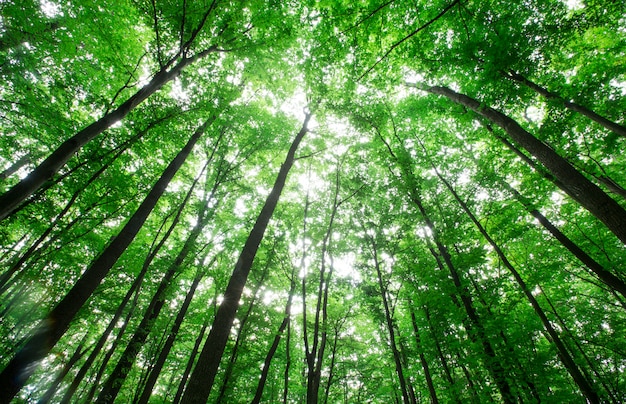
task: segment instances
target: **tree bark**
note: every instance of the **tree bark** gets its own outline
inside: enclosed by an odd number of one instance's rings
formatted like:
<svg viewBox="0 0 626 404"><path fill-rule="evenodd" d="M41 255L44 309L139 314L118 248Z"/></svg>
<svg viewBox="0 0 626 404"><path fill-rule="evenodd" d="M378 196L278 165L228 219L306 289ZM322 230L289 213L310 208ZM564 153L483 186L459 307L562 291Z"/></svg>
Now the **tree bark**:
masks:
<svg viewBox="0 0 626 404"><path fill-rule="evenodd" d="M411 306L409 307L411 319L416 342L416 346L419 352L420 361L425 377L432 404L438 404L439 402L434 385L427 360L426 360L423 349L419 332L419 328L417 324L417 321L414 310L410 301Z"/></svg>
<svg viewBox="0 0 626 404"><path fill-rule="evenodd" d="M194 279L191 286L179 311L172 327L168 334L164 345L161 349L158 357L146 380L142 393L137 402L140 404L144 404L148 403L151 394L154 386L170 351L174 343L181 325L183 321L196 290L202 278L203 272L199 272Z"/></svg>
<svg viewBox="0 0 626 404"><path fill-rule="evenodd" d="M179 383L178 388L174 397L172 401L173 404L178 404L182 396L188 379L193 367L196 357L198 353L207 328L209 324L209 316L207 315L204 322L199 334L195 342L188 359L187 364L184 370Z"/></svg>
<svg viewBox="0 0 626 404"><path fill-rule="evenodd" d="M265 358L262 371L256 390L255 395L250 404L258 404L260 403L272 360L277 350L283 333L290 321L291 315L291 306L296 284L292 278L289 294L285 308L283 320L275 336L272 344Z"/></svg>
<svg viewBox="0 0 626 404"><path fill-rule="evenodd" d="M182 404L190 404L207 402L230 332L244 287L257 251L286 182L287 175L295 159L295 154L297 147L308 130L307 125L311 115L307 113L302 128L293 141L286 158L280 169L272 190L268 196L243 248L224 294L224 299L217 312L211 330L200 355L195 368L190 377L188 386L181 400Z"/></svg>
<svg viewBox="0 0 626 404"><path fill-rule="evenodd" d="M504 129L513 140L519 144L547 168L564 186L564 190L576 201L607 226L622 242L626 244L626 210L578 171L568 162L549 147L524 129L514 120L502 113L492 108L484 106L474 99L445 87L437 86L424 86L420 88L430 93L444 96L454 102L464 106Z"/></svg>
<svg viewBox="0 0 626 404"><path fill-rule="evenodd" d="M118 235L82 275L66 295L46 317L40 324L34 335L30 338L9 363L0 375L0 403L8 402L14 397L37 367L37 362L44 358L63 335L76 315L93 293L128 246L132 242L169 183L191 152L195 144L200 138L212 119L209 119L195 131L187 143L167 167L139 207Z"/></svg>
<svg viewBox="0 0 626 404"><path fill-rule="evenodd" d="M194 249L198 238L207 223L210 216L206 214L209 209L209 202L213 196L213 192L204 202L197 215L197 223L185 241L181 250L164 275L135 333L128 344L117 365L105 383L100 393L96 402L100 404L113 402L118 394L127 375L133 365L140 350L152 329L154 322L159 315L165 303L166 292L171 282L180 269L187 257ZM219 138L214 147L216 150L219 144ZM214 192L219 182L216 182L213 190Z"/></svg>
<svg viewBox="0 0 626 404"><path fill-rule="evenodd" d="M106 130L112 125L126 117L130 112L167 83L177 77L185 67L217 50L216 46L212 46L190 58L182 58L172 69L166 70L169 65L164 67L152 77L151 81L113 111L108 113L98 120L80 131L65 141L29 174L17 184L0 196L0 220L5 218L26 199L36 191L49 179L62 168L71 157L87 143Z"/></svg>
<svg viewBox="0 0 626 404"><path fill-rule="evenodd" d="M560 102L566 108L579 113L622 137L626 137L626 127L625 127L598 114L592 110L574 102L566 100L556 93L552 92L512 70L507 72L503 72L504 77L522 84L531 89L548 100L554 100Z"/></svg>
<svg viewBox="0 0 626 404"><path fill-rule="evenodd" d="M411 404L406 381L403 371L402 361L396 344L395 335L392 317L387 297L387 291L382 278L382 274L378 257L377 246L374 240L368 236L370 243L375 268L384 309L386 325L389 336L389 343L393 356L397 375L404 404Z"/></svg>
<svg viewBox="0 0 626 404"><path fill-rule="evenodd" d="M524 281L495 241L491 237L466 204L459 196L450 184L438 171L433 165L436 174L450 192L479 231L492 247L505 266L510 272L533 308L538 317L540 318L548 335L556 347L562 363L589 403L596 404L600 403L598 394L584 376L564 345L558 333L554 328L548 319L545 313Z"/></svg>

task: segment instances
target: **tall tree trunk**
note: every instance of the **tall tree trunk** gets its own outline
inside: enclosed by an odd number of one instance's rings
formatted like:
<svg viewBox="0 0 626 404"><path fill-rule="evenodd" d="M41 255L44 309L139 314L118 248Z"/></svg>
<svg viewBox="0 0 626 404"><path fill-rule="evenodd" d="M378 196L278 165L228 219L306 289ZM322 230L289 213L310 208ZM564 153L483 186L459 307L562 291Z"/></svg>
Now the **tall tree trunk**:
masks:
<svg viewBox="0 0 626 404"><path fill-rule="evenodd" d="M510 272L516 281L537 315L541 320L547 333L557 349L561 361L574 381L578 386L583 394L587 399L589 403L595 404L600 402L598 394L584 376L564 345L559 335L550 322L545 313L524 281L495 241L491 237L466 204L459 196L449 183L439 172L433 165L436 174L450 192L479 231L492 247L502 262Z"/></svg>
<svg viewBox="0 0 626 404"><path fill-rule="evenodd" d="M59 373L55 378L44 394L37 402L37 404L45 404L49 403L54 396L57 391L59 385L69 372L71 369L85 353L87 351L83 347L85 343L84 339L83 339L70 358Z"/></svg>
<svg viewBox="0 0 626 404"><path fill-rule="evenodd" d="M295 279L293 277L296 274L292 271L292 279L287 302L285 307L283 320L275 336L272 344L265 358L260 378L256 390L255 395L250 404L258 404L260 403L272 360L277 350L283 333L285 329L289 325L291 317L291 306L296 285Z"/></svg>
<svg viewBox="0 0 626 404"><path fill-rule="evenodd" d="M171 329L167 334L167 338L163 346L159 352L159 356L155 362L153 367L148 376L141 395L136 403L143 404L148 403L151 393L164 364L177 336L178 332L193 298L196 290L204 273L203 271L199 271L193 281L182 305Z"/></svg>
<svg viewBox="0 0 626 404"><path fill-rule="evenodd" d="M245 313L241 319L236 339L227 365L224 374L218 396L215 400L215 404L221 404L225 397L228 387L239 353L239 349L246 336L246 327L251 314L256 304L258 297L258 293L265 279L272 261L271 256L267 261L260 278L253 290L252 298Z"/></svg>
<svg viewBox="0 0 626 404"><path fill-rule="evenodd" d="M189 65L218 50L216 46L212 46L191 57L182 57L177 64L169 68L178 57L178 55L158 71L147 84L117 108L78 132L59 146L27 176L0 197L0 220L5 218L26 199L36 191L50 178L65 165L70 158L87 143L106 130L112 125L126 117L130 112L167 83L175 78Z"/></svg>
<svg viewBox="0 0 626 404"><path fill-rule="evenodd" d="M208 399L231 329L245 284L257 251L286 182L287 175L293 164L297 147L308 130L307 126L311 115L307 113L302 127L292 143L286 158L280 169L272 190L268 196L243 248L224 294L224 299L217 312L211 330L200 355L195 368L190 377L188 386L181 400L183 404L203 403Z"/></svg>
<svg viewBox="0 0 626 404"><path fill-rule="evenodd" d="M525 201L521 194L507 183L507 187L514 196L541 225L581 262L595 274L596 274L601 281L624 297L626 297L626 282L607 270L562 232L538 210Z"/></svg>
<svg viewBox="0 0 626 404"><path fill-rule="evenodd" d="M198 353L205 334L209 324L210 317L206 314L205 320L198 336L195 342L190 354L185 368L182 375L175 395L172 401L173 404L178 404L182 396L188 379L193 367L196 357Z"/></svg>
<svg viewBox="0 0 626 404"><path fill-rule="evenodd" d="M117 365L105 383L97 399L96 403L110 403L114 401L141 348L145 342L151 330L165 303L166 292L174 277L178 273L189 254L193 252L196 246L198 238L211 216L207 214L209 208L209 204L219 183L219 178L213 188L213 192L205 200L198 212L196 225L190 233L177 256L164 275L135 333L128 344ZM218 148L221 137L214 144L214 151Z"/></svg>
<svg viewBox="0 0 626 404"><path fill-rule="evenodd" d="M291 364L291 357L290 353L291 341L291 322L288 322L287 326L286 339L286 359L285 368L283 376L283 391L282 400L283 404L288 404L289 388L289 375Z"/></svg>
<svg viewBox="0 0 626 404"><path fill-rule="evenodd" d="M598 114L592 110L574 102L566 100L558 94L550 91L512 70L502 73L504 77L522 84L531 89L548 100L552 100L559 101L566 108L583 115L611 131L623 137L626 137L626 127L625 127Z"/></svg>
<svg viewBox="0 0 626 404"><path fill-rule="evenodd" d="M445 87L437 86L422 86L421 89L430 93L444 96L454 102L464 106L504 129L511 138L525 149L547 168L564 186L564 190L576 201L607 226L622 242L626 244L626 210L578 171L568 162L549 147L524 129L514 120L502 113L492 108L484 106L474 99Z"/></svg>
<svg viewBox="0 0 626 404"><path fill-rule="evenodd" d="M410 167L412 159L405 149L401 148L397 155L389 144L375 126L379 137L385 144L393 160L399 167L410 199L416 206L425 224L432 232L432 238L437 248L437 252L432 251L439 263L437 253L443 260L450 273L450 276L459 295L464 309L470 321L467 325L469 334L473 338L477 337L482 346L486 358L484 362L500 393L505 404L513 404L515 401L503 366L487 336L486 332L468 290L462 284L459 273L452 261L448 248L440 240L437 229L424 207L419 191L420 187L416 176Z"/></svg>
<svg viewBox="0 0 626 404"><path fill-rule="evenodd" d="M387 289L382 278L382 272L380 268L380 263L378 257L377 244L372 238L368 236L369 242L376 271L378 283L383 304L385 316L386 326L389 338L389 344L393 355L395 366L395 370L397 375L404 404L411 404L406 381L403 371L402 361L397 347L391 311L387 297Z"/></svg>
<svg viewBox="0 0 626 404"><path fill-rule="evenodd" d="M196 130L187 143L167 167L139 207L117 236L83 274L66 295L46 317L40 324L35 334L30 338L9 363L0 375L0 403L7 403L14 397L37 367L37 362L45 357L69 327L70 323L138 233L146 219L164 192L168 184L185 161L213 118L211 118Z"/></svg>
<svg viewBox="0 0 626 404"><path fill-rule="evenodd" d="M420 361L425 377L429 393L431 400L431 404L438 404L439 402L434 385L427 360L426 360L423 349L419 332L419 328L417 324L417 321L413 307L412 302L409 302L410 306L409 308L411 319L413 329L416 342L416 346L419 353Z"/></svg>
<svg viewBox="0 0 626 404"><path fill-rule="evenodd" d="M180 205L172 222L160 241L151 250L143 264L140 273L137 275L130 288L118 306L113 316L104 332L98 340L91 353L75 377L74 377L70 386L63 397L62 403L68 403L78 386L97 357L117 323L130 299L139 289L152 262L165 243L169 238L180 219L184 208L192 195L199 178L199 175L194 181L183 201ZM165 218L162 225L164 225L167 218ZM136 297L134 306L136 305Z"/></svg>

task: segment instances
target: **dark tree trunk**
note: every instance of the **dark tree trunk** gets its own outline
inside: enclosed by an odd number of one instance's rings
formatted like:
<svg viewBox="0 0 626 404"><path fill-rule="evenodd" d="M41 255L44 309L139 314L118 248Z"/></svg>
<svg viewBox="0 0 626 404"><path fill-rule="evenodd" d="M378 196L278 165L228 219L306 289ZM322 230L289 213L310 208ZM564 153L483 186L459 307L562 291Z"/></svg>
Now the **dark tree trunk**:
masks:
<svg viewBox="0 0 626 404"><path fill-rule="evenodd" d="M64 366L60 373L56 376L54 380L42 397L38 400L37 404L47 404L54 396L56 392L59 385L71 369L86 352L83 348L85 342L83 339L73 354Z"/></svg>
<svg viewBox="0 0 626 404"><path fill-rule="evenodd" d="M524 281L495 241L494 241L468 207L445 178L435 169L436 174L453 196L483 236L492 247L502 262L509 270L536 313L541 320L548 335L557 348L558 354L564 366L589 402L593 404L600 403L598 395L595 390L583 375L567 349L561 340L559 335L550 322L545 313Z"/></svg>
<svg viewBox="0 0 626 404"><path fill-rule="evenodd" d="M14 397L37 367L37 362L44 358L63 335L80 309L86 302L128 246L133 240L175 174L185 161L211 120L207 120L191 137L187 143L165 170L139 207L117 236L83 274L66 295L47 316L40 324L37 331L26 343L9 363L0 375L0 403L8 402Z"/></svg>
<svg viewBox="0 0 626 404"><path fill-rule="evenodd" d="M319 400L319 391L321 383L321 373L327 340L328 334L327 330L328 316L328 296L330 283L334 269L332 256L329 251L332 231L337 211L340 205L352 196L339 201L340 175L340 163L338 163L335 178L335 185L333 203L330 217L326 232L322 241L321 254L321 260L319 276L315 317L313 328L313 342L309 352L308 339L305 345L307 365L307 404L318 404ZM326 272L326 256L328 256L330 262L328 272ZM306 299L303 288L303 301ZM306 333L306 326L303 331ZM302 277L304 282L306 277Z"/></svg>
<svg viewBox="0 0 626 404"><path fill-rule="evenodd" d="M198 336L195 341L194 346L190 354L185 368L182 375L175 395L172 401L173 404L178 404L182 396L188 379L193 367L196 357L198 353L205 334L209 324L210 317L206 314L205 320Z"/></svg>
<svg viewBox="0 0 626 404"><path fill-rule="evenodd" d="M420 362L422 366L424 373L428 389L432 404L437 404L439 403L429 367L428 362L425 357L423 349L419 332L419 328L417 324L417 320L415 314L412 303L410 309L411 320L415 337L417 350L419 351Z"/></svg>
<svg viewBox="0 0 626 404"><path fill-rule="evenodd" d="M386 327L389 335L389 343L393 356L397 375L404 404L411 404L406 381L403 371L402 361L397 347L394 329L392 316L387 297L387 289L382 278L382 274L378 257L377 247L376 243L373 239L369 238L371 250L374 262L374 266L376 270L377 277L385 314Z"/></svg>
<svg viewBox="0 0 626 404"><path fill-rule="evenodd" d="M296 284L294 279L292 279L290 290L285 308L283 320L275 336L272 344L265 358L262 371L256 390L255 395L250 404L256 404L260 403L267 378L272 360L277 350L283 333L289 324L291 316L291 305ZM296 274L292 274L292 276Z"/></svg>
<svg viewBox="0 0 626 404"><path fill-rule="evenodd" d="M565 192L607 226L622 242L626 244L626 211L615 201L589 180L568 162L549 147L521 127L516 121L496 110L482 105L477 101L465 95L457 93L445 87L434 86L432 87L422 87L422 89L433 94L442 95L454 102L464 106L482 116L505 130L511 138L531 154L549 170L551 174L563 184Z"/></svg>
<svg viewBox="0 0 626 404"><path fill-rule="evenodd" d="M100 352L117 323L130 299L139 289L152 262L165 243L169 238L179 221L184 208L192 195L199 178L198 176L193 183L183 201L180 205L174 218L168 229L156 246L151 250L143 264L140 272L132 283L130 288L118 306L113 316L104 332L100 337L89 356L73 380L63 398L62 403L68 403L72 397L82 380ZM137 304L135 300L133 307ZM133 310L129 311L130 316ZM167 218L163 221L164 225Z"/></svg>
<svg viewBox="0 0 626 404"><path fill-rule="evenodd" d="M286 360L283 381L283 393L282 397L283 404L288 404L289 382L289 373L291 365L291 357L290 353L291 339L291 322L288 322L287 326L286 339Z"/></svg>
<svg viewBox="0 0 626 404"><path fill-rule="evenodd" d="M626 127L618 124L575 102L566 100L556 93L552 92L521 75L512 70L507 72L503 72L504 77L520 83L533 90L548 100L553 100L562 103L566 108L583 115L611 131L623 137L626 137Z"/></svg>
<svg viewBox="0 0 626 404"><path fill-rule="evenodd" d="M307 125L311 115L307 113L302 128L295 138L281 167L272 189L246 241L224 294L224 299L217 312L211 330L200 355L195 368L190 377L188 386L182 398L181 402L185 404L204 403L208 399L231 329L245 284L257 251L281 194L286 181L287 175L295 159L295 154L297 147L308 130Z"/></svg>
<svg viewBox="0 0 626 404"><path fill-rule="evenodd" d="M168 355L174 343L181 325L183 321L193 297L202 277L203 273L199 272L194 279L192 284L179 311L172 327L168 334L165 342L159 353L158 357L146 380L141 396L137 402L140 404L144 404L148 403L151 393Z"/></svg>
<svg viewBox="0 0 626 404"><path fill-rule="evenodd" d="M169 65L164 67L152 77L151 81L118 107L65 141L55 150L26 177L0 197L0 221L6 217L25 200L36 191L61 168L65 165L70 158L87 143L106 130L112 125L126 117L130 112L167 83L177 77L185 67L215 51L217 47L213 46L189 58L184 57L174 66L168 70Z"/></svg>
<svg viewBox="0 0 626 404"><path fill-rule="evenodd" d="M235 342L226 368L224 374L218 396L215 401L216 404L221 404L225 397L228 387L238 356L240 347L246 336L246 327L251 314L255 306L258 297L258 293L264 281L272 261L269 257L260 278L255 287L252 294L252 298L245 313L241 319L239 328Z"/></svg>
<svg viewBox="0 0 626 404"><path fill-rule="evenodd" d="M132 367L141 348L145 342L151 330L165 303L166 292L171 282L180 269L189 254L194 250L197 240L208 220L209 216L207 212L209 208L209 202L213 194L211 194L198 211L197 219L197 223L187 238L181 250L166 272L159 285L159 286L146 310L145 314L135 333L128 344L117 365L105 383L97 399L96 403L109 403L114 401L121 388L128 373ZM214 151L219 146L219 138L214 147ZM216 182L213 191L216 187L220 182Z"/></svg>

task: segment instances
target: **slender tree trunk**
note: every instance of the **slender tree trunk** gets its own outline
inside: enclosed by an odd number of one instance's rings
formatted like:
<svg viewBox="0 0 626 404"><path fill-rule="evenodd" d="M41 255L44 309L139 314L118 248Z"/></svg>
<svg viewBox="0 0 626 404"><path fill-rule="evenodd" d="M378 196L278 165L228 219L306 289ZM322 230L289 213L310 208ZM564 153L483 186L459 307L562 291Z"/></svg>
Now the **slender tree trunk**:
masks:
<svg viewBox="0 0 626 404"><path fill-rule="evenodd" d="M450 273L454 285L461 299L462 304L470 321L468 331L471 337L478 337L486 357L484 362L500 393L505 404L513 404L515 400L512 394L505 370L489 340L480 318L474 306L471 296L466 288L462 285L460 275L452 261L446 245L441 244L437 229L424 207L420 196L418 179L413 172L410 166L412 160L409 154L402 148L397 156L380 132L378 132L379 137L385 144L393 159L400 168L410 199L416 205L425 224L432 232L432 238L437 248L438 254L443 260ZM437 252L432 251L438 261Z"/></svg>
<svg viewBox="0 0 626 404"><path fill-rule="evenodd" d="M96 403L110 403L114 401L121 388L128 373L132 367L141 348L145 342L151 330L165 303L166 291L169 287L174 277L179 271L189 254L193 252L198 238L211 216L206 213L209 209L209 202L213 195L211 192L211 196L205 200L198 212L196 225L187 238L181 250L166 272L159 285L159 286L146 310L145 314L135 333L128 344L117 365L105 383L97 399ZM214 147L215 150L219 144L219 138ZM219 182L216 181L213 191Z"/></svg>
<svg viewBox="0 0 626 404"><path fill-rule="evenodd" d="M180 205L174 218L168 229L156 246L151 250L143 264L140 272L132 283L130 288L122 300L104 332L100 337L89 356L73 380L70 386L63 397L62 403L68 403L80 383L95 360L122 315L125 308L133 295L138 291L153 260L169 238L179 221L184 208L192 195L199 178L198 176L194 181L183 201ZM135 300L133 307L137 304Z"/></svg>
<svg viewBox="0 0 626 404"><path fill-rule="evenodd" d="M26 177L0 197L0 220L5 218L26 199L36 191L61 168L65 165L70 158L87 143L106 130L112 125L126 117L130 112L167 83L177 77L185 67L217 50L216 46L212 46L190 58L183 57L175 66L168 70L169 65L164 67L152 77L151 81L118 107L65 141L55 150Z"/></svg>
<svg viewBox="0 0 626 404"><path fill-rule="evenodd" d="M444 371L444 374L448 382L450 387L453 391L456 401L459 402L454 379L451 372L450 367L441 347L441 344L438 338L431 321L429 309L426 307L424 307L424 311L429 328L430 333L435 345L438 355L438 357Z"/></svg>
<svg viewBox="0 0 626 404"><path fill-rule="evenodd" d="M283 320L275 336L272 344L265 358L260 378L256 390L255 395L250 404L256 404L260 403L272 360L277 350L283 333L285 329L289 325L291 316L291 306L296 284L295 280L292 278L289 294L285 308ZM293 272L291 276L295 275Z"/></svg>
<svg viewBox="0 0 626 404"><path fill-rule="evenodd" d="M182 396L188 379L193 367L196 357L198 353L205 334L209 324L210 317L206 314L205 320L198 336L195 341L194 346L190 354L185 368L182 375L175 395L172 401L173 404L178 404Z"/></svg>
<svg viewBox="0 0 626 404"><path fill-rule="evenodd" d="M335 366L337 359L338 344L339 338L340 327L338 324L335 328L332 348L331 351L329 369L329 373L324 393L324 398L323 403L327 404L328 402L331 386L334 381L335 373Z"/></svg>
<svg viewBox="0 0 626 404"><path fill-rule="evenodd" d="M438 171L433 165L436 174L453 196L483 236L492 247L498 256L513 276L516 281L537 315L541 320L547 333L557 349L560 358L563 364L590 404L601 403L597 393L584 376L564 345L558 333L554 328L548 319L545 313L524 281L495 241L491 237L466 204L459 196L449 183Z"/></svg>
<svg viewBox="0 0 626 404"><path fill-rule="evenodd" d="M139 207L118 235L82 275L66 295L47 316L40 324L38 330L26 343L9 363L0 375L0 403L7 403L14 397L37 367L37 362L45 357L69 327L70 323L129 245L133 240L173 177L191 152L195 144L200 138L211 121L210 119L197 129L183 148L167 167Z"/></svg>
<svg viewBox="0 0 626 404"><path fill-rule="evenodd" d="M420 362L422 366L424 373L428 389L432 404L438 404L439 402L434 385L430 371L428 363L425 357L424 352L422 345L416 318L414 310L412 304L409 308L411 319L412 324L415 337L417 350L419 351Z"/></svg>
<svg viewBox="0 0 626 404"><path fill-rule="evenodd" d="M607 226L622 242L626 244L626 210L578 171L568 162L549 147L525 130L514 120L499 111L482 105L477 101L465 95L457 93L445 87L434 86L432 87L422 87L422 89L433 94L445 96L452 101L468 108L504 129L512 139L524 148L548 169L564 186L564 190L576 201Z"/></svg>
<svg viewBox="0 0 626 404"><path fill-rule="evenodd" d="M9 177L14 173L24 166L30 163L30 157L28 154L21 157L10 166L6 169L4 171L0 172L0 180L5 180Z"/></svg>
<svg viewBox="0 0 626 404"><path fill-rule="evenodd" d="M252 298L245 313L241 319L239 328L234 346L233 346L229 360L223 376L222 383L218 396L215 401L216 404L222 403L226 394L228 387L238 356L240 347L245 338L246 332L246 327L251 314L255 306L258 297L258 293L264 281L272 261L270 257L267 261L260 278L255 287L252 294Z"/></svg>
<svg viewBox="0 0 626 404"><path fill-rule="evenodd" d="M59 385L69 372L71 369L86 352L83 348L85 342L83 339L61 371L55 378L54 380L42 397L38 400L37 404L47 404L54 396L57 391Z"/></svg>
<svg viewBox="0 0 626 404"><path fill-rule="evenodd" d="M178 332L193 298L193 297L203 275L201 270L195 277L183 303L179 311L172 327L168 334L164 345L161 349L158 357L153 367L148 376L144 386L142 394L137 402L140 404L147 404L158 377L177 336Z"/></svg>
<svg viewBox="0 0 626 404"><path fill-rule="evenodd" d="M291 322L288 322L287 326L286 339L286 359L283 381L283 391L282 400L283 404L288 404L289 388L289 373L291 365L290 345L291 341Z"/></svg>
<svg viewBox="0 0 626 404"><path fill-rule="evenodd" d="M621 279L607 270L599 263L589 255L561 231L540 212L535 208L524 202L523 197L513 188L509 185L507 188L513 193L517 200L525 206L528 212L568 250L581 262L595 274L596 274L601 281L624 297L626 297L626 283Z"/></svg>
<svg viewBox="0 0 626 404"><path fill-rule="evenodd" d="M410 404L411 402L409 396L405 377L403 373L403 369L399 352L396 344L395 335L392 317L387 297L387 290L383 281L379 262L376 242L372 238L368 237L369 238L371 250L377 275L378 283L384 308L386 325L389 336L389 343L393 356L397 375L404 404Z"/></svg>
<svg viewBox="0 0 626 404"><path fill-rule="evenodd" d="M592 110L574 102L566 100L556 93L550 91L545 88L540 86L532 81L512 70L501 73L507 78L522 84L531 89L548 100L552 100L559 101L566 108L583 115L611 131L623 137L626 137L626 127L625 127L602 116Z"/></svg>
<svg viewBox="0 0 626 404"><path fill-rule="evenodd" d="M307 125L311 115L307 113L302 128L292 143L286 158L280 169L272 190L268 196L264 205L252 229L236 264L228 285L224 294L224 299L217 312L211 330L194 369L190 377L188 386L182 398L181 402L185 404L204 403L208 399L231 329L245 284L257 251L281 194L286 181L287 175L295 159L295 154L297 147L308 130Z"/></svg>

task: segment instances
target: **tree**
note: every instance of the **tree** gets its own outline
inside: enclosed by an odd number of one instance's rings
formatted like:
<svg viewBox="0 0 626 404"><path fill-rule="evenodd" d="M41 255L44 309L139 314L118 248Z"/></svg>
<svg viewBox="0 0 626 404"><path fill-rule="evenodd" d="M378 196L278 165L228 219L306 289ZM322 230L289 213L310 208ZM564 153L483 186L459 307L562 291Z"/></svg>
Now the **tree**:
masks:
<svg viewBox="0 0 626 404"><path fill-rule="evenodd" d="M182 0L20 1L0 1L0 388L0 403L45 402L268 402L351 403L626 402L626 329L626 162L624 129L626 125L625 2L530 0L518 4L503 0L410 2L388 0L338 1ZM314 106L314 116L300 113L307 106Z"/></svg>

